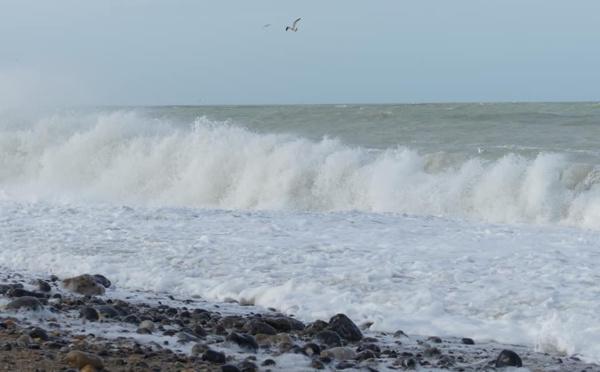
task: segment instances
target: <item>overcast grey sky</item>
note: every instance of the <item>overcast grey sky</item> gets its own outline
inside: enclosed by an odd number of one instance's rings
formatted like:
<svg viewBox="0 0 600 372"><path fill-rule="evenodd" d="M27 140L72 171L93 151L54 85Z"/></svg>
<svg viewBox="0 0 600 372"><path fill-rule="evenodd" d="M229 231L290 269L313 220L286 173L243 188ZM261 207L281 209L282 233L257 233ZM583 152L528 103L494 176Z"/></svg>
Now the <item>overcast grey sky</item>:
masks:
<svg viewBox="0 0 600 372"><path fill-rule="evenodd" d="M42 94L74 103L113 104L226 104L380 102L600 100L600 0L412 0L355 1L351 0L304 0L300 1L266 0L213 1L71 0L0 0L0 82L6 90L21 90L22 96ZM285 32L284 27L298 17L303 17L298 33Z"/></svg>

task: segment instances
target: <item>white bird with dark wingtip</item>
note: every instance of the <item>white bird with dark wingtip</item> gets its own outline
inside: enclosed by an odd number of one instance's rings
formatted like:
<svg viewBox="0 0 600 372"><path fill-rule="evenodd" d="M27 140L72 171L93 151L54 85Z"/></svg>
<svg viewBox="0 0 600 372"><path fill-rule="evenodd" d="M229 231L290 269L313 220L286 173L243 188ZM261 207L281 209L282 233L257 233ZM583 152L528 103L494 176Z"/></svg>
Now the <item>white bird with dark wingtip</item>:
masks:
<svg viewBox="0 0 600 372"><path fill-rule="evenodd" d="M296 32L298 31L298 23L301 19L302 18L297 18L293 23L291 27L289 26L287 26L285 30L287 31L291 31Z"/></svg>

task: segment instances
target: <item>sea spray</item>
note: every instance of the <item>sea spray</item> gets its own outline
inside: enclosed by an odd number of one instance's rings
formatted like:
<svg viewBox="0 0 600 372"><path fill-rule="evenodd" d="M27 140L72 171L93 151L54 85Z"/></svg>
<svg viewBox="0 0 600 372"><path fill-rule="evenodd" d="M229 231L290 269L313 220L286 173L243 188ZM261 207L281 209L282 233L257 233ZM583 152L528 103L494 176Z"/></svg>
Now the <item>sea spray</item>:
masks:
<svg viewBox="0 0 600 372"><path fill-rule="evenodd" d="M472 156L455 158L443 152L426 153L405 146L383 149L374 149L346 145L334 137L314 141L294 135L258 133L231 123L214 121L203 116L188 124L148 117L135 111L117 110L111 112L58 114L44 118L28 126L3 125L0 130L0 189L4 198L27 200L58 200L72 202L92 202L157 206L176 206L223 209L331 211L354 210L454 217L506 223L554 223L600 229L600 204L599 171L594 165L571 162L565 154L540 152L531 157L509 152L495 159Z"/></svg>

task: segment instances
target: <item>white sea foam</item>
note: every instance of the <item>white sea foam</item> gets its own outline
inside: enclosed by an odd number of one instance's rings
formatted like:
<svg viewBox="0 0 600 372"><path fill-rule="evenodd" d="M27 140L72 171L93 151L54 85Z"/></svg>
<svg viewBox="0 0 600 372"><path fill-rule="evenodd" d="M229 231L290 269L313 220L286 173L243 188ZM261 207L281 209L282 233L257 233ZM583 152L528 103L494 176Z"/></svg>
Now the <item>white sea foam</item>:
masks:
<svg viewBox="0 0 600 372"><path fill-rule="evenodd" d="M492 222L523 223L556 223L600 229L600 170L588 165L573 164L562 154L539 153L534 159L508 153L495 161L475 157L455 163L444 153L422 154L405 147L377 151L347 146L334 139L325 138L317 142L289 135L259 134L225 123L217 123L201 117L191 126L148 118L131 111L116 111L112 113L57 115L40 120L35 125L23 127L6 124L0 133L0 190L5 197L35 200L90 201L152 206L177 206L234 209L331 211L354 210L373 212L395 212L477 219Z"/></svg>
<svg viewBox="0 0 600 372"><path fill-rule="evenodd" d="M105 207L0 201L0 266L40 273L54 273L62 277L87 272L105 274L117 287L161 291L188 296L199 295L209 299L223 300L231 298L292 313L304 320L326 319L338 312L345 312L358 323L373 321L373 330L392 331L400 329L413 334L463 337L536 346L541 350L568 354L580 353L588 360L600 361L599 317L596 310L600 305L597 263L600 253L600 232L562 227L517 226L493 225L437 218L356 212L330 212L214 211L201 209Z"/></svg>
<svg viewBox="0 0 600 372"><path fill-rule="evenodd" d="M494 160L473 157L457 161L443 153L421 153L409 148L377 150L348 146L334 139L312 141L293 135L259 134L236 126L200 118L192 125L153 119L130 110L107 113L63 114L47 117L30 126L10 121L0 124L0 266L37 272L52 272L62 276L90 272L104 273L119 286L133 289L162 290L217 299L233 298L279 308L307 320L325 318L341 310L357 321L374 321L374 330L404 330L409 333L462 336L535 345L540 349L583 354L587 359L600 361L598 273L600 213L599 171L592 166L575 164L561 154L542 153L529 158L510 153Z"/></svg>

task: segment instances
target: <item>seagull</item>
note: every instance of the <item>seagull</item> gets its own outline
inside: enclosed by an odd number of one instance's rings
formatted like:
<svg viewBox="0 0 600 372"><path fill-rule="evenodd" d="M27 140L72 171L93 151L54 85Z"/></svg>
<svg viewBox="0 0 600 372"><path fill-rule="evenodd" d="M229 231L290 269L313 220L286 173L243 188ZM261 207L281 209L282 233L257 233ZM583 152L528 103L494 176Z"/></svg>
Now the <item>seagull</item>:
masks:
<svg viewBox="0 0 600 372"><path fill-rule="evenodd" d="M297 28L298 22L302 19L300 18L299 18L294 21L292 26L287 26L285 30L287 31L291 31L296 32L298 31L298 26Z"/></svg>

